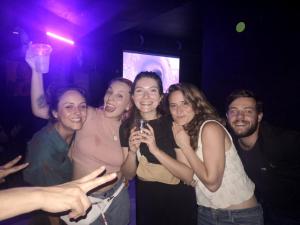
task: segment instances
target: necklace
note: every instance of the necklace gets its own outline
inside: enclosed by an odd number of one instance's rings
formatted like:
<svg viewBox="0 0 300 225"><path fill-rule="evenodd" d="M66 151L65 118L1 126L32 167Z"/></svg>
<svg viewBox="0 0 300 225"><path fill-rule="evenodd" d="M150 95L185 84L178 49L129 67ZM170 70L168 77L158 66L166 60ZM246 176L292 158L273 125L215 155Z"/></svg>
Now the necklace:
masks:
<svg viewBox="0 0 300 225"><path fill-rule="evenodd" d="M116 142L119 141L119 138L117 134L119 126L120 125L116 124L110 123L112 124L108 124L107 128L108 128L107 130L110 137L112 137L112 140Z"/></svg>
<svg viewBox="0 0 300 225"><path fill-rule="evenodd" d="M117 135L113 134L113 139L114 141L118 141L118 139Z"/></svg>
<svg viewBox="0 0 300 225"><path fill-rule="evenodd" d="M107 118L103 117L103 123L102 125L104 133L106 131L107 134L111 137L112 137L112 140L116 142L119 141L119 138L117 134L119 130L120 122L121 121L115 121L115 120L111 118Z"/></svg>

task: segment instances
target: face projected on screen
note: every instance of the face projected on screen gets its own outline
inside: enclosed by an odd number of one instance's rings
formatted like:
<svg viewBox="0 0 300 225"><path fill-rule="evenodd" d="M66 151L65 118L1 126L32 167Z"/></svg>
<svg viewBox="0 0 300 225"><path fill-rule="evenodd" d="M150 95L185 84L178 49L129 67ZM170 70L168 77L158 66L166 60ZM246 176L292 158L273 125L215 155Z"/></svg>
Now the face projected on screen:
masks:
<svg viewBox="0 0 300 225"><path fill-rule="evenodd" d="M138 73L142 71L152 71L157 73L162 79L165 90L172 84L179 82L179 58L170 57L153 55L149 55L136 53L124 52L123 55L123 77L133 80Z"/></svg>

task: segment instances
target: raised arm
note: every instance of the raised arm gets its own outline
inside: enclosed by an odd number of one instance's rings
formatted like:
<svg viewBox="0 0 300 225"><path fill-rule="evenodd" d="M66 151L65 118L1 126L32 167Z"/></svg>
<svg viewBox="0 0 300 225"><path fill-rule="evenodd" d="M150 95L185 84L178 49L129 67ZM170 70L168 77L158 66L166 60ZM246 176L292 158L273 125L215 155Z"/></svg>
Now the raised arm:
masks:
<svg viewBox="0 0 300 225"><path fill-rule="evenodd" d="M182 126L173 125L173 133L177 144L179 145L191 166L194 172L202 183L211 191L213 192L217 191L221 184L223 177L225 166L225 131L218 123L210 122L205 124L203 128L201 137L203 152L203 161L196 155L195 151L190 144L189 137L184 130Z"/></svg>
<svg viewBox="0 0 300 225"><path fill-rule="evenodd" d="M30 45L26 53L26 57L25 59L32 71L31 86L31 105L32 111L34 115L40 118L47 119L49 118L48 111L48 105L45 98L44 88L43 81L43 74L37 72L35 66L34 59L35 58L31 56L30 52Z"/></svg>
<svg viewBox="0 0 300 225"><path fill-rule="evenodd" d="M104 168L101 168L96 170L90 174L78 180L63 184L49 187L26 187L16 188L0 191L0 221L18 215L40 209L46 211L54 213L67 211L70 210L69 215L70 218L76 218L85 214L86 210L92 205L86 195L87 192L103 184L116 178L116 174L111 174L100 177L96 177L103 172Z"/></svg>

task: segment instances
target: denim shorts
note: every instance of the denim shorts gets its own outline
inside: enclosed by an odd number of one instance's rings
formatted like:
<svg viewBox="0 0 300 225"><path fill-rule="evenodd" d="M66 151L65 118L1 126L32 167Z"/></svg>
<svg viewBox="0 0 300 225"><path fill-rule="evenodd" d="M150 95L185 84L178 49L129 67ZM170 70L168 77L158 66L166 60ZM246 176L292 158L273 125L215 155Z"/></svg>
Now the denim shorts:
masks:
<svg viewBox="0 0 300 225"><path fill-rule="evenodd" d="M109 225L125 225L129 224L130 220L130 201L129 197L128 188L126 185L119 194L119 195L114 198L113 201L106 212L105 213L105 218L108 224ZM103 198L101 199L107 198L113 195L114 193L122 183L123 181L121 178L112 188L107 191L103 193L93 193L92 196L98 198ZM94 221L91 225L103 225L105 224L101 215L99 218Z"/></svg>
<svg viewBox="0 0 300 225"><path fill-rule="evenodd" d="M262 225L264 224L263 219L263 212L262 208L260 204L258 204L258 205L252 208L240 209L236 210L216 209L206 207L202 206L198 206L198 225Z"/></svg>

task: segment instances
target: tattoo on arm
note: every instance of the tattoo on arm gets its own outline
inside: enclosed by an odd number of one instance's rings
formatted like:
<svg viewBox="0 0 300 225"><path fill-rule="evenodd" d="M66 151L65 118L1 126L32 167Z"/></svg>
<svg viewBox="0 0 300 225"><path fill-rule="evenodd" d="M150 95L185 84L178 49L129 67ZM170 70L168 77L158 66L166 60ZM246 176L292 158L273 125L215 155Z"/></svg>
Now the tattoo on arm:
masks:
<svg viewBox="0 0 300 225"><path fill-rule="evenodd" d="M43 108L47 107L47 103L44 95L42 95L38 97L37 100L37 104L39 108Z"/></svg>

